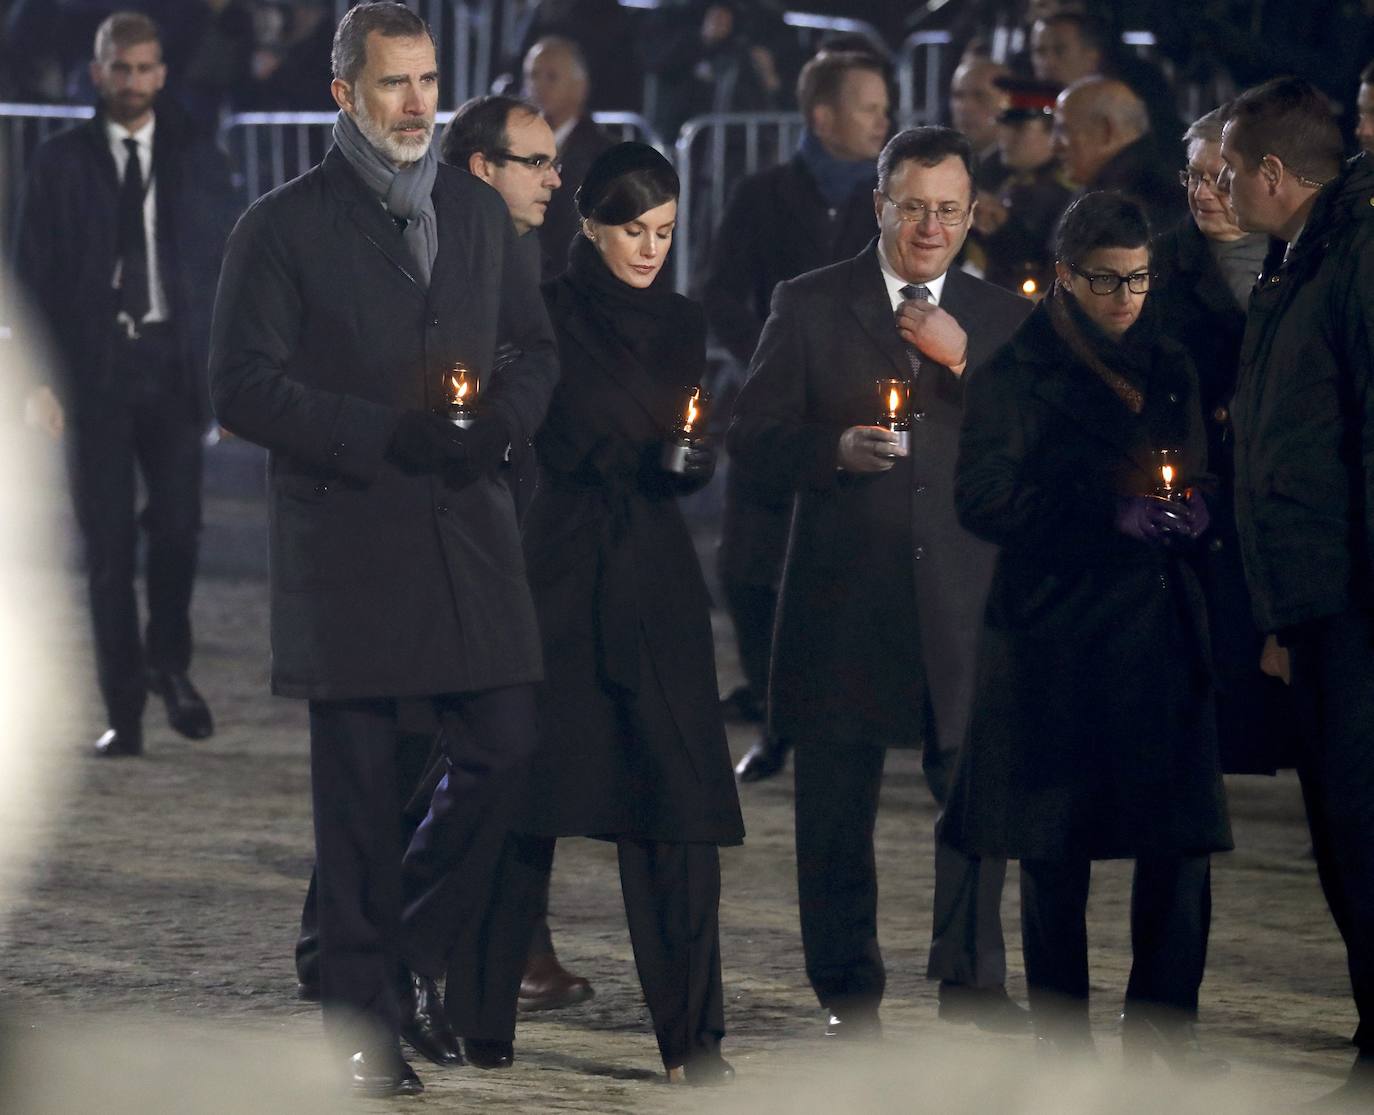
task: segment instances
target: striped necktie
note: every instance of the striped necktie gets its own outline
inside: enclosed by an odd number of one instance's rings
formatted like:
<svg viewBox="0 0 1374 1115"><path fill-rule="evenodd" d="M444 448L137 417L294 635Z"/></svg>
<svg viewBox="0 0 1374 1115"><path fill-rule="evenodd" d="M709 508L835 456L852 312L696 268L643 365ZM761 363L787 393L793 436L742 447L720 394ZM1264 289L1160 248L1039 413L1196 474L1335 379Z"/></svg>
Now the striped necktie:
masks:
<svg viewBox="0 0 1374 1115"><path fill-rule="evenodd" d="M904 300L931 301L931 292L925 284L907 284L900 288L899 293ZM907 359L911 368L913 385L919 374L922 361L919 353L916 348L907 342L903 341Z"/></svg>

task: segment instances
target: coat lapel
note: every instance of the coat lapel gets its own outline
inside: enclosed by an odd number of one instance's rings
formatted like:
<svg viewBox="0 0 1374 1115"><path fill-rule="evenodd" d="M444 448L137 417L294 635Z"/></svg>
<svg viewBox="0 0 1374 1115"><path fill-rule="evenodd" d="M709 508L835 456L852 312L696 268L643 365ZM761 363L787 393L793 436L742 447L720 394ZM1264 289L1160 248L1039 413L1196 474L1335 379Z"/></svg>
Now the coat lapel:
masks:
<svg viewBox="0 0 1374 1115"><path fill-rule="evenodd" d="M348 165L344 156L335 148L331 148L324 160L325 171L348 212L349 218L364 239L378 251L407 279L417 295L426 298L426 289L417 276L416 266L394 222L378 199L371 193Z"/></svg>
<svg viewBox="0 0 1374 1115"><path fill-rule="evenodd" d="M786 213L787 226L797 235L809 243L812 249L804 255L823 259L827 247L817 234L818 229L827 227L828 221L823 218L818 220L818 212L823 215L827 208L811 176L799 156L793 156L780 180L779 196Z"/></svg>
<svg viewBox="0 0 1374 1115"><path fill-rule="evenodd" d="M850 279L849 306L865 332L890 363L897 378L910 378L911 370L903 343L898 333L877 254L876 238L863 253L852 261L850 267Z"/></svg>
<svg viewBox="0 0 1374 1115"><path fill-rule="evenodd" d="M450 193L440 188L444 176L442 167L431 192L436 214L439 242L438 251L432 268L428 294L430 304L436 306L461 299L462 294L453 287L460 277L462 269L453 266L454 261L466 260L470 255L469 226L452 207ZM508 259L505 266L515 266L516 260Z"/></svg>

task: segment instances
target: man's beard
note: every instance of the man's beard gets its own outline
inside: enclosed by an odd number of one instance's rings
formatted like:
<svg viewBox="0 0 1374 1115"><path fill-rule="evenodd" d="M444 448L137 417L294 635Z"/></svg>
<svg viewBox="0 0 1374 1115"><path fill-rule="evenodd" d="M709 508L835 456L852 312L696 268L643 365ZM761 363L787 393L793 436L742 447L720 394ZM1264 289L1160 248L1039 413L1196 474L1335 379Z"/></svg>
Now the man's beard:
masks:
<svg viewBox="0 0 1374 1115"><path fill-rule="evenodd" d="M384 129L382 125L369 115L362 98L358 98L355 106L354 119L365 139L386 158L397 165L408 165L423 158L432 142L434 127L434 120L421 117L408 117L398 122L398 127L411 126L422 126L424 130L422 138L410 139Z"/></svg>
<svg viewBox="0 0 1374 1115"><path fill-rule="evenodd" d="M104 98L104 108L106 116L116 123L123 124L137 119L150 110L153 100L152 95L126 92Z"/></svg>

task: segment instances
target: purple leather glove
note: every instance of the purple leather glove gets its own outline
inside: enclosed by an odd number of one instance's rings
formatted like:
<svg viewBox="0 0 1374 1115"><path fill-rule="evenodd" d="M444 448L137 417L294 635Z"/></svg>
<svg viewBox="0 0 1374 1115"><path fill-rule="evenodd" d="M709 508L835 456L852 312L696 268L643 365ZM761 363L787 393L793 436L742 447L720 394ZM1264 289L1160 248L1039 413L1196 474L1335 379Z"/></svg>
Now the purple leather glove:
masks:
<svg viewBox="0 0 1374 1115"><path fill-rule="evenodd" d="M1192 489L1184 502L1174 502L1150 495L1124 497L1117 502L1116 529L1129 537L1149 543L1168 544L1195 540L1210 526L1210 515L1204 499L1197 490Z"/></svg>
<svg viewBox="0 0 1374 1115"><path fill-rule="evenodd" d="M1201 536L1210 527L1210 513L1204 498L1198 489L1194 488L1188 491L1185 506L1189 513L1189 525L1187 530L1179 533L1185 533L1188 538L1194 540Z"/></svg>

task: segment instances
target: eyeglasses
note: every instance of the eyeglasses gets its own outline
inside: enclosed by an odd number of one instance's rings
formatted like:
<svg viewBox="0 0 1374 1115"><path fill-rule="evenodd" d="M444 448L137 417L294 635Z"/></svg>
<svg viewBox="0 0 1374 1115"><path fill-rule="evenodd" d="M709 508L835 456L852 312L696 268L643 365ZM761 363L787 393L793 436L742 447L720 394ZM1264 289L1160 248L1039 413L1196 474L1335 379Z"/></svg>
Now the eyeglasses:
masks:
<svg viewBox="0 0 1374 1115"><path fill-rule="evenodd" d="M922 224L929 215L933 215L939 224L947 226L956 226L962 223L968 214L968 209L955 203L942 203L933 210L922 202L898 202L886 193L881 193L882 197L894 206L898 213L899 220L905 223Z"/></svg>
<svg viewBox="0 0 1374 1115"><path fill-rule="evenodd" d="M1180 170L1178 174L1178 180L1183 187L1191 192L1201 185L1206 186L1209 191L1215 193L1223 192L1217 176L1197 172L1191 168Z"/></svg>
<svg viewBox="0 0 1374 1115"><path fill-rule="evenodd" d="M1086 280L1093 295L1108 296L1115 294L1124 282L1129 290L1133 294L1143 294L1149 291L1153 277L1150 271L1140 271L1124 276L1113 273L1091 273L1084 271L1074 264L1069 264L1070 270Z"/></svg>
<svg viewBox="0 0 1374 1115"><path fill-rule="evenodd" d="M557 174L561 175L563 163L544 154L526 155L519 155L503 149L493 152L497 159L513 161L541 172L547 169L551 169Z"/></svg>

